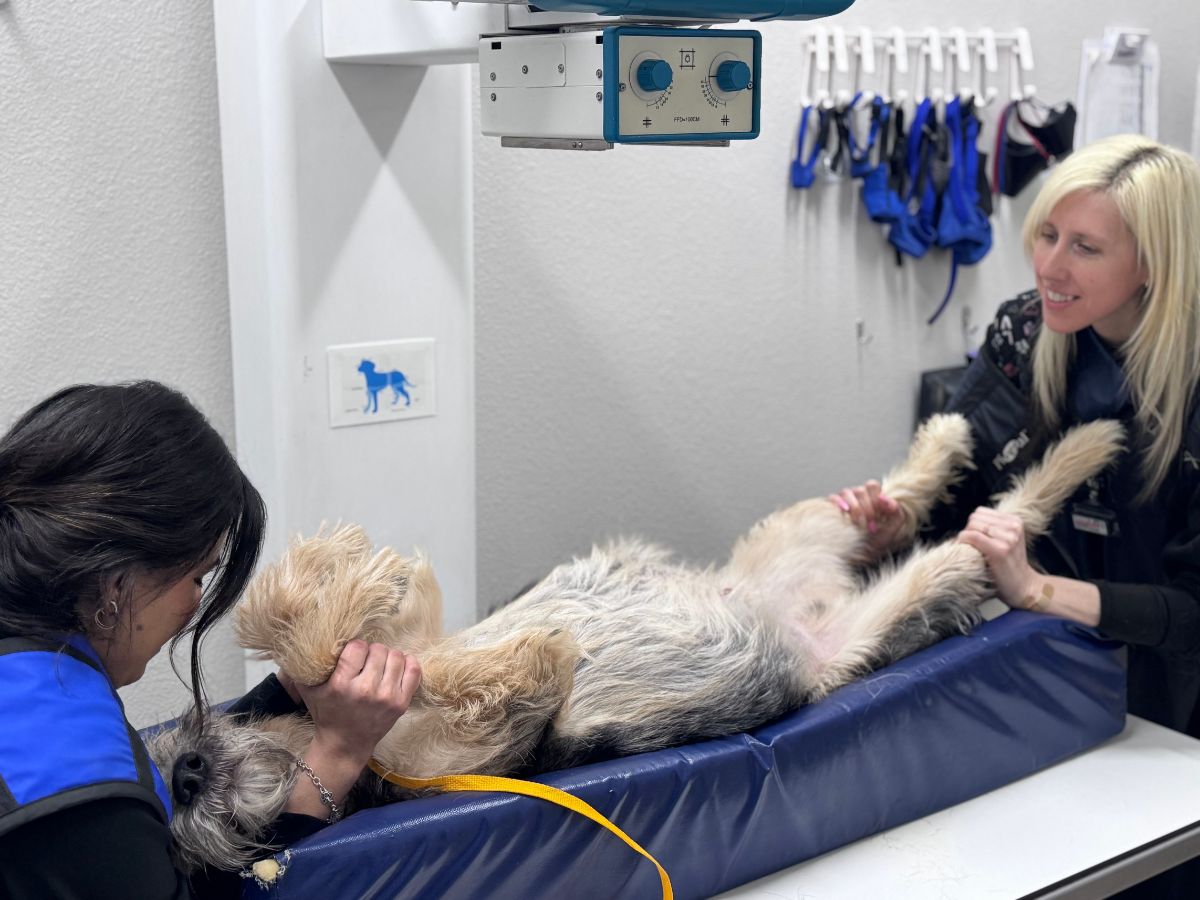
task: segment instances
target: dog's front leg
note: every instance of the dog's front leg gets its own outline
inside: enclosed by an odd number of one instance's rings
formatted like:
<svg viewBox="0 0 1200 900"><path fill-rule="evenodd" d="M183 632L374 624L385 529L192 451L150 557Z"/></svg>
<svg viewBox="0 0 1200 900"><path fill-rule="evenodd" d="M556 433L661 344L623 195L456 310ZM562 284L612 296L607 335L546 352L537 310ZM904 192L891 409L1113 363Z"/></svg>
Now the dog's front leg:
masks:
<svg viewBox="0 0 1200 900"><path fill-rule="evenodd" d="M570 634L562 630L531 629L489 646L470 647L453 638L422 657L423 678L412 707L378 745L376 755L385 766L410 777L432 777L450 774L510 774L529 763L552 718L564 707L572 687L573 674L582 652Z"/></svg>
<svg viewBox="0 0 1200 900"><path fill-rule="evenodd" d="M235 616L239 644L273 660L300 683L322 684L330 676L346 643L354 639L381 643L418 655L441 639L441 594L429 563L422 558L404 558L387 548L374 553L365 532L354 526L345 526L329 533L293 542L283 557L256 576Z"/></svg>

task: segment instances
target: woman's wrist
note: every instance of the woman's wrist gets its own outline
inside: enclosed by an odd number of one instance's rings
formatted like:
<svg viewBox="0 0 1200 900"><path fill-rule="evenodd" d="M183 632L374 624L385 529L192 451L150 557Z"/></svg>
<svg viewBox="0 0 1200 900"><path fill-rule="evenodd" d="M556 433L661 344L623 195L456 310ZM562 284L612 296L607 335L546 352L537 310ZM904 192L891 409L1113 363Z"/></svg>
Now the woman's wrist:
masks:
<svg viewBox="0 0 1200 900"><path fill-rule="evenodd" d="M317 791L322 803L329 811L326 821L331 824L340 820L344 814L343 806L336 802L333 793L329 791L316 773L301 756L295 756L295 764L298 770L308 777Z"/></svg>
<svg viewBox="0 0 1200 900"><path fill-rule="evenodd" d="M1100 600L1099 589L1092 583L1064 577L1036 573L1027 581L1025 589L1009 605L1015 608L1063 617L1093 627L1099 625L1100 611Z"/></svg>
<svg viewBox="0 0 1200 900"><path fill-rule="evenodd" d="M1012 605L1019 609L1034 612L1048 612L1055 593L1054 587L1047 577L1031 570L1030 574Z"/></svg>
<svg viewBox="0 0 1200 900"><path fill-rule="evenodd" d="M324 819L329 817L334 808L341 812L346 796L366 765L369 753L365 756L359 751L345 747L344 743L319 731L300 757L311 774L304 770L299 772L286 808L288 812L300 813Z"/></svg>

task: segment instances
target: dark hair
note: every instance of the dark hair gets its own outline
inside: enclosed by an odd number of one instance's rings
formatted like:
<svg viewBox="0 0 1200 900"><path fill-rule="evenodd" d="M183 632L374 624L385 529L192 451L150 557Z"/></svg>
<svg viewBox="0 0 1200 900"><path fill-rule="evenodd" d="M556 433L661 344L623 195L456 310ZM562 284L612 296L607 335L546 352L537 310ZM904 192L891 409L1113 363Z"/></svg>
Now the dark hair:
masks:
<svg viewBox="0 0 1200 900"><path fill-rule="evenodd" d="M206 586L196 615L171 642L172 650L185 634L192 633L191 666L192 689L198 708L203 709L204 695L199 664L200 643L215 623L234 605L252 574L262 542L266 516L263 501L209 421L180 393L154 381L113 385L79 385L60 390L25 413L0 440L0 629L12 634L53 639L85 630L85 621L99 607L104 585L138 570L173 582L201 564L224 537L220 567Z"/></svg>

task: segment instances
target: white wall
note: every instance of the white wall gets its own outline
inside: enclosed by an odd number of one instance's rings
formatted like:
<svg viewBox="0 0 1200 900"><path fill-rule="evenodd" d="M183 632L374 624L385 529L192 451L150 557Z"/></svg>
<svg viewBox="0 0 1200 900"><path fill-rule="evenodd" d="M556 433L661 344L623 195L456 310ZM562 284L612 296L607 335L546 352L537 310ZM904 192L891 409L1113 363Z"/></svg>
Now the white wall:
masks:
<svg viewBox="0 0 1200 900"><path fill-rule="evenodd" d="M329 64L323 59L320 0L248 4L243 0L216 0L216 17L233 331L233 364L239 458L263 492L272 518L265 556L273 559L293 533L312 534L323 521L357 522L378 542L407 553L417 546L430 554L443 586L447 627L458 628L473 622L475 593L471 195L469 74L465 66L413 67ZM325 349L331 345L408 338L436 339L437 413L434 417L330 429ZM251 667L247 681L256 681L262 667Z"/></svg>
<svg viewBox="0 0 1200 900"><path fill-rule="evenodd" d="M150 377L185 390L229 441L234 431L212 17L209 3L146 0L136 3L78 0L69 4L14 0L0 6L0 429L39 398L68 383ZM144 725L183 710L189 696L161 657L138 684L121 691L135 724ZM241 688L243 667L226 629L211 638L204 663L212 696L229 696Z"/></svg>
<svg viewBox="0 0 1200 900"><path fill-rule="evenodd" d="M801 195L786 184L800 105L802 23L764 24L764 95L761 138L726 149L623 147L602 154L501 149L495 139L476 136L476 291L479 586L483 609L606 534L634 533L659 541L698 561L722 558L736 535L777 506L881 474L904 450L913 420L919 371L954 364L978 341L998 302L1032 283L1016 236L1033 191L1002 204L994 223L997 246L979 266L962 270L951 308L932 329L923 323L945 291L950 266L944 252L898 270L850 184L824 184ZM1161 138L1188 147L1200 21L1196 5L1163 0L1043 3L1032 0L885 3L861 0L827 25L1029 28L1032 37L1039 96L1052 102L1075 97L1081 40L1111 24L1150 27L1163 52ZM963 338L961 312L970 308L977 331ZM861 318L871 341L860 347L854 325Z"/></svg>

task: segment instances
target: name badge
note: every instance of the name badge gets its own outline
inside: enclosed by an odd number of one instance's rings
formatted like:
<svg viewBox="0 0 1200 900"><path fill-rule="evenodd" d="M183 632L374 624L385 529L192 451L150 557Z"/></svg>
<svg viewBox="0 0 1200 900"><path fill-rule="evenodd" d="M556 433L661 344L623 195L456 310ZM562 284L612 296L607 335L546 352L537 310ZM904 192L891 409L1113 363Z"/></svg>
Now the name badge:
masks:
<svg viewBox="0 0 1200 900"><path fill-rule="evenodd" d="M1077 503L1072 505L1071 516L1073 526L1076 530L1104 537L1115 537L1120 533L1116 513L1102 506L1086 503Z"/></svg>

